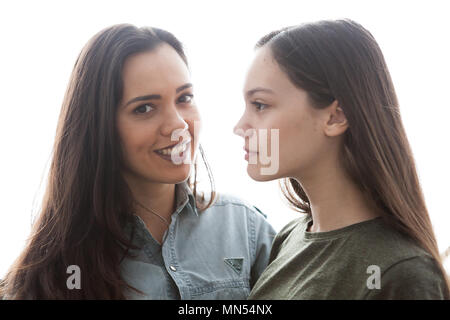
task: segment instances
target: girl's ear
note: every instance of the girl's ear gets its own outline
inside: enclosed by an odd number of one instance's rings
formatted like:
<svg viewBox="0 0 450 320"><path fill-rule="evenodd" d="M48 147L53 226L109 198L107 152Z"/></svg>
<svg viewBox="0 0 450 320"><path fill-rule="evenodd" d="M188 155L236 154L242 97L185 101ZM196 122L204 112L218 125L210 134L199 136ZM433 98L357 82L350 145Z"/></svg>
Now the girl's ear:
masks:
<svg viewBox="0 0 450 320"><path fill-rule="evenodd" d="M326 122L324 128L324 132L326 136L332 137L340 135L344 133L347 129L349 125L346 117L344 113L337 100L334 100L326 109Z"/></svg>

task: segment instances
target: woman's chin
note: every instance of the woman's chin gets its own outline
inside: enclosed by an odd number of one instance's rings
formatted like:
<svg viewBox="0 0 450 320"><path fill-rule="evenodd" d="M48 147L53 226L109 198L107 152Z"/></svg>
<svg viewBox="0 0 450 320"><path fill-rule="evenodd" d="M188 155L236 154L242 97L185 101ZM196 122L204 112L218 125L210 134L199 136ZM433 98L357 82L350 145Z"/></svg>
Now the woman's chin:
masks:
<svg viewBox="0 0 450 320"><path fill-rule="evenodd" d="M184 164L179 167L178 167L171 170L166 170L162 180L164 180L164 183L171 184L175 184L180 183L187 180L189 178L190 174L190 165Z"/></svg>

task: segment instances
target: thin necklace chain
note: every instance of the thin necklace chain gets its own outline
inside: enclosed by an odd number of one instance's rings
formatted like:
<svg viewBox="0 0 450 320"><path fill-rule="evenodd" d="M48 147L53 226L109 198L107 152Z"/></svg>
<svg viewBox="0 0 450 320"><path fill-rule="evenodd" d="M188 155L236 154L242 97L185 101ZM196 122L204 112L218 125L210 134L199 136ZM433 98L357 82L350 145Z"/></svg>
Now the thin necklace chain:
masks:
<svg viewBox="0 0 450 320"><path fill-rule="evenodd" d="M167 220L168 219L166 219L157 213L153 210L149 208L146 207L135 199L133 200L140 206L149 212L155 215L161 219L169 228L170 224Z"/></svg>

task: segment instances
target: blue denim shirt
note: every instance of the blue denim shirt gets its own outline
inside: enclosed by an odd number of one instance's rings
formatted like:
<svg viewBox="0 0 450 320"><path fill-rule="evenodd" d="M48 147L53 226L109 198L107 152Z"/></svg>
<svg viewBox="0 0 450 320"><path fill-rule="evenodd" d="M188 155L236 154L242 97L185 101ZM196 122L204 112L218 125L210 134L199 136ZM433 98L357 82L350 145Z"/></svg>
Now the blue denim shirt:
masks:
<svg viewBox="0 0 450 320"><path fill-rule="evenodd" d="M254 284L268 264L271 245L276 232L266 220L264 215L256 208L235 197L219 194L218 198L211 207L202 212L197 211L194 198L186 183L176 184L176 194L177 206L170 225L164 235L161 245L151 235L142 219L136 215L133 216L135 229L132 242L141 249L129 251L137 257L126 257L120 265L123 278L130 285L144 293L142 295L128 288L124 295L129 299L246 299ZM129 223L126 228L130 237L133 223Z"/></svg>

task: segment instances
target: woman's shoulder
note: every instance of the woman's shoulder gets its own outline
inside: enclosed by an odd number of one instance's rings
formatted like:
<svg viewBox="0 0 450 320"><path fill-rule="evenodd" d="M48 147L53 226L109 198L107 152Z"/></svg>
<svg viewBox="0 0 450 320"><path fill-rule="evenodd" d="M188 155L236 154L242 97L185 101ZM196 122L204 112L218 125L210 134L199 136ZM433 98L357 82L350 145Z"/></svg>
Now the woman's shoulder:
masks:
<svg viewBox="0 0 450 320"><path fill-rule="evenodd" d="M213 203L206 211L218 212L222 213L225 211L237 215L253 215L259 218L267 219L267 215L258 208L242 198L230 193L217 193Z"/></svg>
<svg viewBox="0 0 450 320"><path fill-rule="evenodd" d="M199 214L200 220L206 223L217 223L235 228L236 225L240 226L245 229L253 230L258 229L268 229L274 237L275 232L267 219L267 215L254 205L251 204L246 200L233 194L227 193L218 193L215 197L214 202L206 209Z"/></svg>
<svg viewBox="0 0 450 320"><path fill-rule="evenodd" d="M272 225L268 222L266 214L256 207L245 200L239 197L229 193L219 193L216 196L214 201L211 206L199 214L201 225L208 228L212 225L220 225L222 232L226 232L230 234L238 233L243 234L248 234L251 238L266 237L272 241L276 233Z"/></svg>

